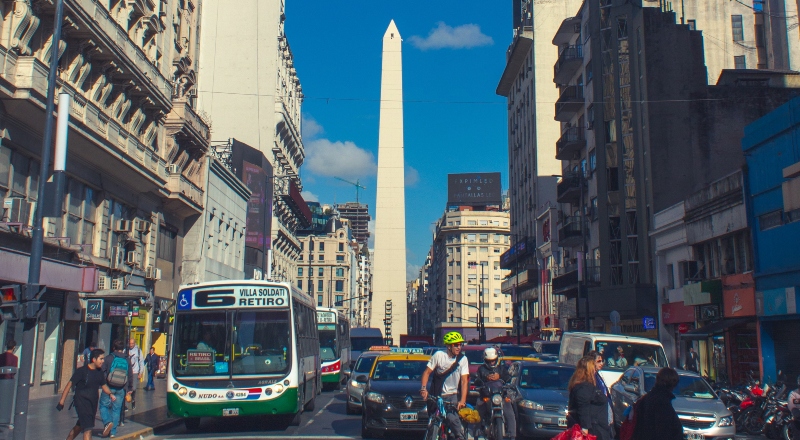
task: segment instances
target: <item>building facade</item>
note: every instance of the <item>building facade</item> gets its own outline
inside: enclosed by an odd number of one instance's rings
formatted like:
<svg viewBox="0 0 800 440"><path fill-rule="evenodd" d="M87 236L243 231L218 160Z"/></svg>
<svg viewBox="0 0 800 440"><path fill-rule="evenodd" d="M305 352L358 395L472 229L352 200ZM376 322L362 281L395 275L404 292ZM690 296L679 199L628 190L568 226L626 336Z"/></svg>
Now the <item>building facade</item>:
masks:
<svg viewBox="0 0 800 440"><path fill-rule="evenodd" d="M343 204L337 204L336 208L341 218L349 220L352 227L351 233L359 245L363 245L367 244L370 237L369 224L371 218L368 205L356 202L348 202Z"/></svg>
<svg viewBox="0 0 800 440"><path fill-rule="evenodd" d="M356 305L351 303L350 299L355 297L357 286L353 285L352 273L356 268L358 248L352 245L348 222L332 217L325 228L324 235L311 235L301 238L302 253L297 265L295 284L299 290L308 292L315 300L318 307L335 307L345 312L346 316Z"/></svg>

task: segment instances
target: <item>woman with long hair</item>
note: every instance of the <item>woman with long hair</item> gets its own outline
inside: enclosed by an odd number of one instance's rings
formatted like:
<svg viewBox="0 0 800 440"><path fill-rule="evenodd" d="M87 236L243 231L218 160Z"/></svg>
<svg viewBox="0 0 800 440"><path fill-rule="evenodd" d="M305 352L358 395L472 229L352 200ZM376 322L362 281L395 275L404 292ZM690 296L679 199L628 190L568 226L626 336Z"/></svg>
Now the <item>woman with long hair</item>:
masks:
<svg viewBox="0 0 800 440"><path fill-rule="evenodd" d="M595 356L587 356L580 359L577 364L576 369L569 383L568 426L579 424L584 434L591 434L597 436L597 440L609 440L613 437L607 422L608 418L608 406L606 396L596 386L595 372L596 374Z"/></svg>

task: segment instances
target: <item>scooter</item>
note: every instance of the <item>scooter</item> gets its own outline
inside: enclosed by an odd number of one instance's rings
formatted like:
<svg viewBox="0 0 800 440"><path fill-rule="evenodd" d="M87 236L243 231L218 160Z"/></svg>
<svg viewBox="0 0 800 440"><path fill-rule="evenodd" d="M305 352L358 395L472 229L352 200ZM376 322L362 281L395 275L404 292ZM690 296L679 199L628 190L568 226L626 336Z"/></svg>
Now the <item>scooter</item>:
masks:
<svg viewBox="0 0 800 440"><path fill-rule="evenodd" d="M484 384L478 378L475 385L481 387L481 398L487 406L490 420L482 420L488 440L503 440L506 428L505 423L504 404L512 401L512 389L510 385L506 385L502 380L492 381Z"/></svg>

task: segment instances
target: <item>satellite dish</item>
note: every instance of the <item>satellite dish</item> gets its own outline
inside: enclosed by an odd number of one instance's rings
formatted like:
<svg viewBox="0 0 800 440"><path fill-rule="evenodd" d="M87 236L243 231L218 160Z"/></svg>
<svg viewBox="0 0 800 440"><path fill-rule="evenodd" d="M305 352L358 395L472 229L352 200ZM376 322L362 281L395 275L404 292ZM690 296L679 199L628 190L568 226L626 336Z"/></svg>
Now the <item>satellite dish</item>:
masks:
<svg viewBox="0 0 800 440"><path fill-rule="evenodd" d="M614 310L610 313L610 315L609 317L613 325L618 325L620 320L620 313L615 310Z"/></svg>

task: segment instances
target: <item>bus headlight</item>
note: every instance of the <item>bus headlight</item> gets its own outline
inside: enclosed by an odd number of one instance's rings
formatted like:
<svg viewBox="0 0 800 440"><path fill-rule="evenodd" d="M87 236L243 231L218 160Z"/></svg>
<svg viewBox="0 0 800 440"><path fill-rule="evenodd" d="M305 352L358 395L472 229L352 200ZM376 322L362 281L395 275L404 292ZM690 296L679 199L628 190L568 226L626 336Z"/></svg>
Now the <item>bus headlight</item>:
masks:
<svg viewBox="0 0 800 440"><path fill-rule="evenodd" d="M187 388L183 387L181 387L178 391L179 396L184 396L186 395L188 391Z"/></svg>
<svg viewBox="0 0 800 440"><path fill-rule="evenodd" d="M378 393L373 392L369 392L365 397L366 399L376 403L385 403L385 399L383 395Z"/></svg>
<svg viewBox="0 0 800 440"><path fill-rule="evenodd" d="M536 402L528 400L522 400L519 405L524 408L535 410L542 410L544 409L543 405L540 404Z"/></svg>
<svg viewBox="0 0 800 440"><path fill-rule="evenodd" d="M281 393L284 389L283 385L279 384L278 384L274 386L274 389L276 393Z"/></svg>

